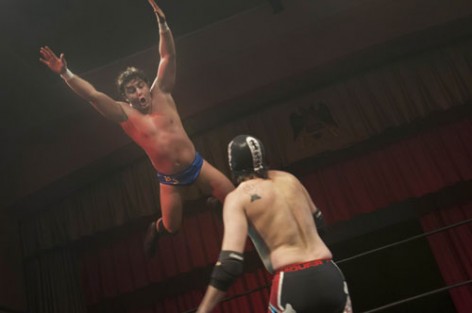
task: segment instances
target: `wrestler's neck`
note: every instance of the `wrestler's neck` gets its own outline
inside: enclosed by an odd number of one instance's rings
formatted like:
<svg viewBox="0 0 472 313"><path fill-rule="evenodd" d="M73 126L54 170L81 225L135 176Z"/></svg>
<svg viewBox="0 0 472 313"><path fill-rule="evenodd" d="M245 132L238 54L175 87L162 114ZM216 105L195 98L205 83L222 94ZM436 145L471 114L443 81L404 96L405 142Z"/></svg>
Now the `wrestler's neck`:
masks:
<svg viewBox="0 0 472 313"><path fill-rule="evenodd" d="M143 107L139 106L135 106L131 103L129 103L129 106L139 112L144 115L150 114L152 110L152 105L150 105Z"/></svg>
<svg viewBox="0 0 472 313"><path fill-rule="evenodd" d="M245 176L240 176L238 180L239 184L252 180L265 179L265 178L258 175L254 173L250 173L252 174L243 175Z"/></svg>

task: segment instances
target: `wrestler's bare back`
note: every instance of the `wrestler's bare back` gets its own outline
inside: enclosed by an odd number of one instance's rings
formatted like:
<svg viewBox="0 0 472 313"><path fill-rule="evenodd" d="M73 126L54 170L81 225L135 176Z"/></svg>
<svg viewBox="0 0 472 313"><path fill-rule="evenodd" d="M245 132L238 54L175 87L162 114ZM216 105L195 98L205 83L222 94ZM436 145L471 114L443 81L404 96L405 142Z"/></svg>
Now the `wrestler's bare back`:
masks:
<svg viewBox="0 0 472 313"><path fill-rule="evenodd" d="M171 174L179 172L185 169L193 162L195 155L195 149L183 126L173 98L170 93L156 92L152 92L151 107L148 114L144 114L137 110L130 107L128 103L120 102L127 116L127 120L121 123L121 126L127 135L141 147L145 151L154 167L157 171L167 174Z"/></svg>
<svg viewBox="0 0 472 313"><path fill-rule="evenodd" d="M317 233L312 214L314 210L314 205L302 184L291 174L279 171L269 171L269 179L253 179L243 182L234 192L237 198L242 199L244 210L250 222L268 249L268 256L274 269L290 264L316 259L332 258L331 253Z"/></svg>

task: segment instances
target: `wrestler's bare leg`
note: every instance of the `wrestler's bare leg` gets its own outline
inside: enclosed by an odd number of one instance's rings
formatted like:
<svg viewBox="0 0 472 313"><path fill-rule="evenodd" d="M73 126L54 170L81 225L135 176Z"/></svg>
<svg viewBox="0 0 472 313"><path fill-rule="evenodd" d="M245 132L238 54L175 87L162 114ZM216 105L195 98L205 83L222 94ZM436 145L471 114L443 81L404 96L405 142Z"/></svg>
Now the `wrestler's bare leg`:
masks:
<svg viewBox="0 0 472 313"><path fill-rule="evenodd" d="M235 188L228 178L214 167L204 160L201 170L196 182L192 185L188 186L176 186L160 184L160 199L162 216L155 222L149 226L145 236L144 245L145 252L148 257L153 256L156 251L156 244L160 233L175 233L180 229L183 217L183 205L184 201L210 194L223 204L226 195ZM213 202L211 207L217 207Z"/></svg>
<svg viewBox="0 0 472 313"><path fill-rule="evenodd" d="M160 199L162 219L163 225L166 231L170 233L175 233L180 229L182 222L184 195L182 194L186 187L180 186L175 186L160 184Z"/></svg>
<svg viewBox="0 0 472 313"><path fill-rule="evenodd" d="M225 198L227 194L234 190L234 186L230 180L221 172L211 165L211 164L204 160L200 174L196 182L204 194L210 194L217 199L223 204Z"/></svg>
<svg viewBox="0 0 472 313"><path fill-rule="evenodd" d="M144 238L144 251L147 256L151 257L155 255L157 248L157 243L158 237L162 234L169 233L171 234L177 232L180 228L182 223L184 195L187 188L182 186L175 186L160 184L160 193L161 217L149 225Z"/></svg>

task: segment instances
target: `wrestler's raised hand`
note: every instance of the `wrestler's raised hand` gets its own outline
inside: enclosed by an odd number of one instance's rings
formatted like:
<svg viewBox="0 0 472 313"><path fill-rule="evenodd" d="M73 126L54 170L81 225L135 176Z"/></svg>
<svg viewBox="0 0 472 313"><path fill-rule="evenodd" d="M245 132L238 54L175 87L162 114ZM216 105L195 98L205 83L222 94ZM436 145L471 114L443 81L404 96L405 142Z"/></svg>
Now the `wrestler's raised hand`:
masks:
<svg viewBox="0 0 472 313"><path fill-rule="evenodd" d="M165 15L161 8L156 4L154 0L148 0L149 3L152 7L154 11L158 16L159 17L159 21L163 23L166 21Z"/></svg>
<svg viewBox="0 0 472 313"><path fill-rule="evenodd" d="M49 67L51 71L52 71L57 74L62 74L66 72L67 68L67 63L64 57L64 53L61 53L59 57L47 46L45 46L40 48L40 61Z"/></svg>

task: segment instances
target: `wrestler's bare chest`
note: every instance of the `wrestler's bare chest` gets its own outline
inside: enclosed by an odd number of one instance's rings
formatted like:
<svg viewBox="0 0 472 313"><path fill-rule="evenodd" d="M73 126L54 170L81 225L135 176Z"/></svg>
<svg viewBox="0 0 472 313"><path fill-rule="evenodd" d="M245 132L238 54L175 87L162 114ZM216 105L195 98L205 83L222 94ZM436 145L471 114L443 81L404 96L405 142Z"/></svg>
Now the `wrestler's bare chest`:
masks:
<svg viewBox="0 0 472 313"><path fill-rule="evenodd" d="M143 140L150 139L154 137L165 136L181 131L182 131L182 126L178 116L171 114L166 114L153 113L153 114L130 116L128 121L122 125L123 128L128 135L135 140Z"/></svg>

